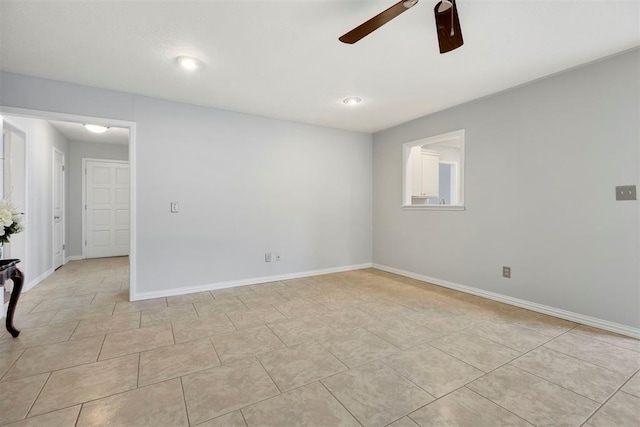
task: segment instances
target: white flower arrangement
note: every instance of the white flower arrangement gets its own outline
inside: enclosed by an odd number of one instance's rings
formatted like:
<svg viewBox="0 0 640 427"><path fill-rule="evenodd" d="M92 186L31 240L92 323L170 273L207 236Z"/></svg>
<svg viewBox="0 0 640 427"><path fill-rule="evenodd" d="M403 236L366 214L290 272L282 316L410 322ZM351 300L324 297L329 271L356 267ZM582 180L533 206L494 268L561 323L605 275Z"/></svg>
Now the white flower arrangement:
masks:
<svg viewBox="0 0 640 427"><path fill-rule="evenodd" d="M20 233L24 230L23 215L9 199L0 200L0 244L9 243L10 237L14 234Z"/></svg>

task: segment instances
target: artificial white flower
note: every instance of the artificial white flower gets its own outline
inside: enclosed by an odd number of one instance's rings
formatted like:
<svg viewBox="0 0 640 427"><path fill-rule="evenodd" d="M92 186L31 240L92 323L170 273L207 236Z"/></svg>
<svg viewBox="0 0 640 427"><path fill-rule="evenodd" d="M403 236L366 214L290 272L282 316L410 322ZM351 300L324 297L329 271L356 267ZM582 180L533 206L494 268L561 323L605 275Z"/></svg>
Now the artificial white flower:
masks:
<svg viewBox="0 0 640 427"><path fill-rule="evenodd" d="M0 226L3 227L8 227L12 225L13 223L13 214L8 210L4 208L0 208Z"/></svg>
<svg viewBox="0 0 640 427"><path fill-rule="evenodd" d="M16 206L9 200L11 199L5 199L0 201L0 209L6 210L10 212L13 216L14 215L20 214L20 212Z"/></svg>
<svg viewBox="0 0 640 427"><path fill-rule="evenodd" d="M23 219L23 215L12 202L8 198L0 201L0 245L9 242L12 235L22 232L24 230Z"/></svg>
<svg viewBox="0 0 640 427"><path fill-rule="evenodd" d="M22 220L21 215L14 215L13 218L14 227L15 231L16 234L22 232L24 229L24 225L22 222Z"/></svg>

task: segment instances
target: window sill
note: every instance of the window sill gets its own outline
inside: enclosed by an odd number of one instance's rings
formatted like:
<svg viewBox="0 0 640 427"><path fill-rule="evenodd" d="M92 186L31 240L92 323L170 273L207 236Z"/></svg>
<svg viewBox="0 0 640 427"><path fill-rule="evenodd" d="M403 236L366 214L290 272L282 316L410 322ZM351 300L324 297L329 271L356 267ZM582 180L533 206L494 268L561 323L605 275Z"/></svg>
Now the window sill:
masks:
<svg viewBox="0 0 640 427"><path fill-rule="evenodd" d="M436 211L464 211L466 206L460 205L403 205L400 207L404 210L415 210Z"/></svg>

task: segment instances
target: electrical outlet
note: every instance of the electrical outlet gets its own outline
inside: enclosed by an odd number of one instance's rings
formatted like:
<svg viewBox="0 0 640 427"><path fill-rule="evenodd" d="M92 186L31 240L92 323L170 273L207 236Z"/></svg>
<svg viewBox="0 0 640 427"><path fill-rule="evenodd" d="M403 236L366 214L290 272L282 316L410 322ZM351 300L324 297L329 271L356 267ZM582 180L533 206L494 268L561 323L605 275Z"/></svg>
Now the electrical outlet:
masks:
<svg viewBox="0 0 640 427"><path fill-rule="evenodd" d="M272 254L270 253L265 253L265 262L271 262L272 260Z"/></svg>
<svg viewBox="0 0 640 427"><path fill-rule="evenodd" d="M170 209L171 213L178 213L179 211L179 206L178 202L171 202L170 205Z"/></svg>
<svg viewBox="0 0 640 427"><path fill-rule="evenodd" d="M637 200L636 191L636 185L627 185L625 186L616 186L616 200Z"/></svg>
<svg viewBox="0 0 640 427"><path fill-rule="evenodd" d="M280 253L277 253L275 254L276 260L278 263L281 259Z"/></svg>
<svg viewBox="0 0 640 427"><path fill-rule="evenodd" d="M502 270L502 274L504 278L511 278L511 268L506 266L503 266Z"/></svg>

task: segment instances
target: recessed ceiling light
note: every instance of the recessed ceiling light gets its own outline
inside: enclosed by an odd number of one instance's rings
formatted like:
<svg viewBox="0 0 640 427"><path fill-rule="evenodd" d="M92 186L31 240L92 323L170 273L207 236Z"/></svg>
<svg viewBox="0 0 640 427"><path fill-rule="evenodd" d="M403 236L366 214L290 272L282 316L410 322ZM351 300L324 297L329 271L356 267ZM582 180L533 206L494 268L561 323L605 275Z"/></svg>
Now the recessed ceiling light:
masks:
<svg viewBox="0 0 640 427"><path fill-rule="evenodd" d="M361 103L362 99L358 97L348 97L343 100L343 103L347 104L352 106Z"/></svg>
<svg viewBox="0 0 640 427"><path fill-rule="evenodd" d="M96 133L103 133L107 131L108 129L108 127L103 126L99 125L89 124L84 124L84 127L91 132Z"/></svg>
<svg viewBox="0 0 640 427"><path fill-rule="evenodd" d="M195 70L200 67L200 61L195 58L186 56L181 56L176 58L177 63L183 68L187 70Z"/></svg>

